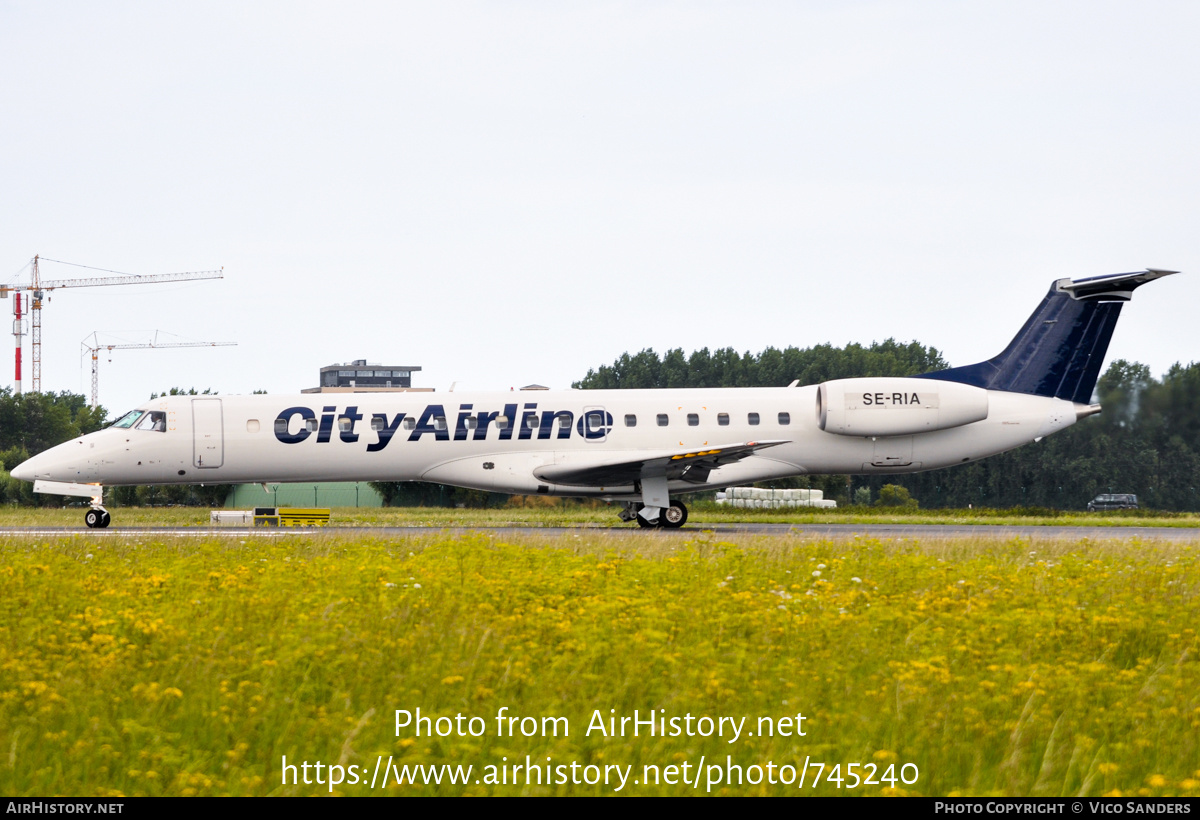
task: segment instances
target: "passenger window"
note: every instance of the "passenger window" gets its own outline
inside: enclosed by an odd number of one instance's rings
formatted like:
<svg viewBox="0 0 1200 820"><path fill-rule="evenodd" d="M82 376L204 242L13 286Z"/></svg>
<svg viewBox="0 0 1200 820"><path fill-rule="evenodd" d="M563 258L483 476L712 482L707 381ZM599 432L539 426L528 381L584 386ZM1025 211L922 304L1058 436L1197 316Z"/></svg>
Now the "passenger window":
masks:
<svg viewBox="0 0 1200 820"><path fill-rule="evenodd" d="M260 424L259 420L255 419L249 419L246 424L247 432L250 433L258 433L260 429Z"/></svg>
<svg viewBox="0 0 1200 820"><path fill-rule="evenodd" d="M352 420L348 417L343 416L338 418L338 427L340 432L350 432L352 427Z"/></svg>
<svg viewBox="0 0 1200 820"><path fill-rule="evenodd" d="M536 416L528 416L525 421L525 425L528 429L532 430L536 430L540 424Z"/></svg>
<svg viewBox="0 0 1200 820"><path fill-rule="evenodd" d="M718 423L721 426L728 426L730 422L729 413L719 413L717 417Z"/></svg>
<svg viewBox="0 0 1200 820"><path fill-rule="evenodd" d="M288 435L288 420L284 418L277 418L274 423L274 430L277 435Z"/></svg>
<svg viewBox="0 0 1200 820"><path fill-rule="evenodd" d="M760 422L760 418L758 412L749 412L747 419L749 425L758 425Z"/></svg>
<svg viewBox="0 0 1200 820"><path fill-rule="evenodd" d="M416 424L416 420L411 417L405 417L401 423L401 426L406 430L411 430L415 429Z"/></svg>
<svg viewBox="0 0 1200 820"><path fill-rule="evenodd" d="M384 429L385 425L384 417L377 416L373 416L370 421L370 429L373 431L378 432Z"/></svg>
<svg viewBox="0 0 1200 820"><path fill-rule="evenodd" d="M305 420L305 426L309 433L317 432L319 427L319 421L315 418L310 418Z"/></svg>
<svg viewBox="0 0 1200 820"><path fill-rule="evenodd" d="M442 431L447 429L447 422L445 417L434 417L434 428L438 431Z"/></svg>
<svg viewBox="0 0 1200 820"><path fill-rule="evenodd" d="M478 419L475 417L468 417L465 421L465 425L466 429L473 430L477 428L478 424Z"/></svg>
<svg viewBox="0 0 1200 820"><path fill-rule="evenodd" d="M569 428L572 422L571 418L569 414L559 414L558 417L558 423L561 428Z"/></svg>
<svg viewBox="0 0 1200 820"><path fill-rule="evenodd" d="M658 426L663 427L668 426L668 415L664 413L659 413L656 418Z"/></svg>
<svg viewBox="0 0 1200 820"><path fill-rule="evenodd" d="M699 426L699 419L698 414L694 413L688 413L687 416L687 424L690 426Z"/></svg>
<svg viewBox="0 0 1200 820"><path fill-rule="evenodd" d="M510 419L506 416L496 416L496 425L498 429L502 430L506 430L510 428Z"/></svg>
<svg viewBox="0 0 1200 820"><path fill-rule="evenodd" d="M637 418L635 414L626 414L624 421L626 427L636 427L637 423Z"/></svg>
<svg viewBox="0 0 1200 820"><path fill-rule="evenodd" d="M778 423L781 425L790 425L790 414L787 412L778 412Z"/></svg>

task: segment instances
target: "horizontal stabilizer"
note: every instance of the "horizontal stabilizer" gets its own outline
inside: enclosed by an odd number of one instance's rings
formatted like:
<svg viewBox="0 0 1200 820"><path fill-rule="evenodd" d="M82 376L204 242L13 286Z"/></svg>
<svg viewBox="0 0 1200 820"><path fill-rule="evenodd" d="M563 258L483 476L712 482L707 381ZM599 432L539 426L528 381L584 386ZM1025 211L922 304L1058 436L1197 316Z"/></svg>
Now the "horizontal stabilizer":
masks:
<svg viewBox="0 0 1200 820"><path fill-rule="evenodd" d="M706 483L710 472L720 466L740 461L760 450L786 443L786 440L773 440L673 451L658 451L644 454L637 458L617 457L587 454L585 461L560 463L536 468L534 473L540 480L570 486L608 487L633 484L646 478L665 476L669 480L683 480L698 484Z"/></svg>
<svg viewBox="0 0 1200 820"><path fill-rule="evenodd" d="M1018 333L1000 354L984 362L920 375L915 377L962 383L986 389L1059 398L1078 404L1089 404L1122 306L1137 287L1176 272L1162 269L1149 269L1138 272L1106 275L1075 280L1061 279L1053 283L1048 293Z"/></svg>
<svg viewBox="0 0 1200 820"><path fill-rule="evenodd" d="M1178 273L1178 271L1149 268L1144 271L1100 276L1073 280L1061 280L1055 284L1059 290L1066 292L1076 299L1129 301L1133 290L1142 285L1162 277Z"/></svg>

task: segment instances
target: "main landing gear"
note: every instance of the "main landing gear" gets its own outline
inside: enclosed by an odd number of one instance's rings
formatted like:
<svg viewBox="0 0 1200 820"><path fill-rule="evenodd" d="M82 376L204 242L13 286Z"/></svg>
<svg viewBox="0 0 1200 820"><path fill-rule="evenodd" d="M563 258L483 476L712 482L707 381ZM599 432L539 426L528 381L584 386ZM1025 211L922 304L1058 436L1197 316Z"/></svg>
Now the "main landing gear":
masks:
<svg viewBox="0 0 1200 820"><path fill-rule="evenodd" d="M636 520L639 526L646 528L658 527L672 529L681 527L686 521L688 516L687 508L677 500L673 501L669 500L668 480L665 474L654 476L644 476L638 484L637 489L641 495L641 502L631 501L624 502L624 509L618 514L622 521Z"/></svg>
<svg viewBox="0 0 1200 820"><path fill-rule="evenodd" d="M108 527L111 521L111 516L109 512L102 507L92 507L85 515L85 522L87 527L103 529Z"/></svg>
<svg viewBox="0 0 1200 820"><path fill-rule="evenodd" d="M627 503L619 516L624 521L636 521L641 528L660 528L673 529L681 527L686 523L688 516L687 507L681 502L676 500L671 502L667 508L654 508L657 514L653 519L649 519L641 514L646 507L640 503Z"/></svg>

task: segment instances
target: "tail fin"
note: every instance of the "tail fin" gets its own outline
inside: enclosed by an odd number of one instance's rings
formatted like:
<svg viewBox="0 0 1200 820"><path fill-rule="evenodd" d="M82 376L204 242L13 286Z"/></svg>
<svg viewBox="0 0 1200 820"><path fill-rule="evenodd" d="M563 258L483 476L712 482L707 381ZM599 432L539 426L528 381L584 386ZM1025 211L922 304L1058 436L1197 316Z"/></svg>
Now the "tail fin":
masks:
<svg viewBox="0 0 1200 820"><path fill-rule="evenodd" d="M1133 290L1141 285L1178 271L1149 269L1140 272L1117 274L1075 280L1061 279L1055 282L1042 302L1002 353L985 362L923 374L919 377L967 384L988 389L1053 397L1084 404L1090 401L1123 301L1129 301Z"/></svg>

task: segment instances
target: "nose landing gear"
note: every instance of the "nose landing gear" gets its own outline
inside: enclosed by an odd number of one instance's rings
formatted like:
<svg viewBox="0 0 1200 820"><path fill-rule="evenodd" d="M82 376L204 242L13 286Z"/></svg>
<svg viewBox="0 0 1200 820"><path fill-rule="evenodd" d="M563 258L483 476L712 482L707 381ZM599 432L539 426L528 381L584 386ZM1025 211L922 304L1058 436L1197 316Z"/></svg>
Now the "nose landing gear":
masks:
<svg viewBox="0 0 1200 820"><path fill-rule="evenodd" d="M109 512L102 507L92 507L85 515L85 523L90 528L97 528L102 529L108 527L111 521L111 516Z"/></svg>

